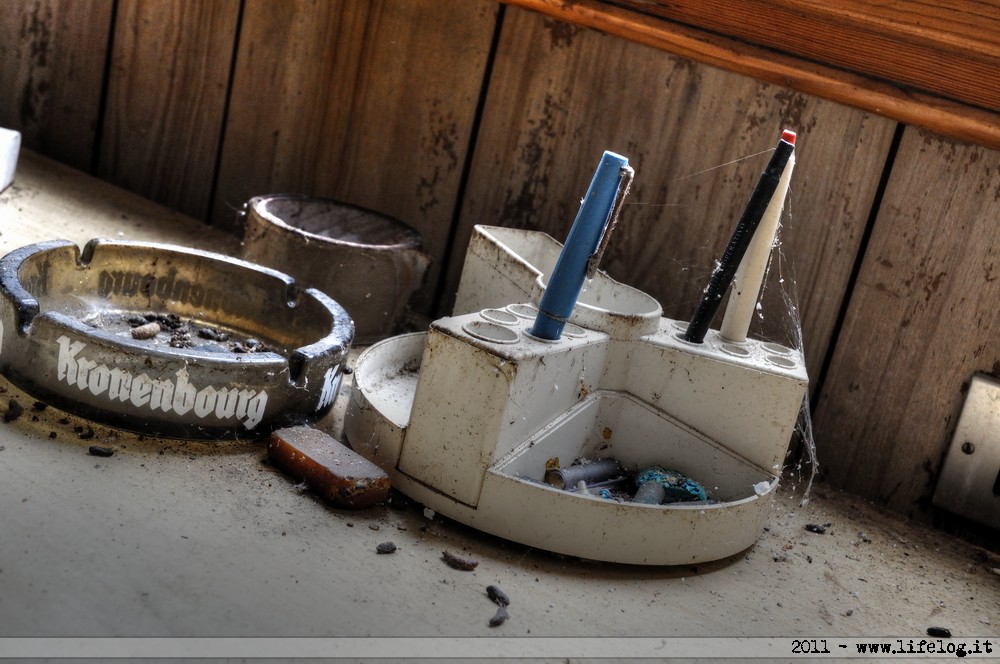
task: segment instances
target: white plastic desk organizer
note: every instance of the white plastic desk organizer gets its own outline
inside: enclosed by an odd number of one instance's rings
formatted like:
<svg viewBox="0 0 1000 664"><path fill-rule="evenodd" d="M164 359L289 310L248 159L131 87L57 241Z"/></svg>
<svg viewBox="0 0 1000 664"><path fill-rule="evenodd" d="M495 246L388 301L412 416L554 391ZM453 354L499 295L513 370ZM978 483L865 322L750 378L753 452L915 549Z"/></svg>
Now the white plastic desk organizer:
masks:
<svg viewBox="0 0 1000 664"><path fill-rule="evenodd" d="M801 352L761 341L729 342L711 330L700 345L680 338L687 325L663 317L660 305L651 297L598 271L583 291L559 340L545 341L533 335L537 309L563 246L543 233L477 225L466 258L453 316L434 321L428 332L394 337L368 348L358 360L344 429L350 445L388 471L396 488L445 516L492 534L546 550L595 560L654 565L694 563L719 559L746 549L759 538L808 382ZM643 505L557 489L544 483L547 460L558 458L560 464L611 456L633 470L654 464L679 470L702 483L713 501Z"/></svg>

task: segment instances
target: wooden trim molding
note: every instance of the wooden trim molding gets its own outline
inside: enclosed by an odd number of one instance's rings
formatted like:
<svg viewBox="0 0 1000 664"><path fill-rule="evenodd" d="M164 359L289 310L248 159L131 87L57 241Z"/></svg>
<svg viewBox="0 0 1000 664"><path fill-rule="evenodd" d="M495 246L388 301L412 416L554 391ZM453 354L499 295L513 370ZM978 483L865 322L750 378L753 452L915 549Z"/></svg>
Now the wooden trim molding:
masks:
<svg viewBox="0 0 1000 664"><path fill-rule="evenodd" d="M966 0L836 0L712 0L612 0L608 2L646 14L696 27L794 56L917 89L958 102L996 112L1000 110L1000 77L996 76L1000 58L1000 8L996 4Z"/></svg>
<svg viewBox="0 0 1000 664"><path fill-rule="evenodd" d="M969 0L871 2L849 1L828 4L817 0L717 0L708 4L697 0L622 0L614 4L598 0L501 0L507 4L532 10L562 21L597 30L660 49L676 55L862 109L964 141L1000 149L1000 23L1000 10L990 7L980 15L972 11ZM782 39L794 31L796 39Z"/></svg>

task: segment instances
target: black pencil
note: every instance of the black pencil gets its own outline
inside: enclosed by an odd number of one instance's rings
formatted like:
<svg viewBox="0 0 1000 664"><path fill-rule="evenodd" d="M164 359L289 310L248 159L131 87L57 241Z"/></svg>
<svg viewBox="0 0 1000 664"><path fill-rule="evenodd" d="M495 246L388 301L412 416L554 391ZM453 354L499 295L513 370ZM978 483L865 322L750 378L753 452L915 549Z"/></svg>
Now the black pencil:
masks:
<svg viewBox="0 0 1000 664"><path fill-rule="evenodd" d="M682 338L687 342L702 343L722 301L723 296L733 280L737 269L778 185L781 176L794 149L795 133L785 130L777 146L755 187L732 236L695 312Z"/></svg>

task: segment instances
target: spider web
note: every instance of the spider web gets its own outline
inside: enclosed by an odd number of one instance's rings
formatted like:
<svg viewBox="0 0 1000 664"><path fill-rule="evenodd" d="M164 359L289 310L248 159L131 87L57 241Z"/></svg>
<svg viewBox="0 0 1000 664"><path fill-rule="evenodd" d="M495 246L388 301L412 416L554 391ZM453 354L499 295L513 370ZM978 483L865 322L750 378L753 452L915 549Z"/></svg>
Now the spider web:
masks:
<svg viewBox="0 0 1000 664"><path fill-rule="evenodd" d="M793 185L789 188L776 237L768 261L749 335L756 338L781 343L792 348L805 356L805 345L793 262L786 253L783 238L785 232L794 232L794 173ZM683 290L689 296L673 298L672 310L693 313L713 273L718 267L718 259L686 260L672 256L661 256L657 260L671 264L673 273L682 277L687 284ZM784 468L802 481L808 466L808 477L801 502L803 507L808 503L810 491L819 467L811 417L808 391L803 399L795 427L794 439L798 442L801 452ZM690 181L719 169L731 168L743 161L772 152L772 148L676 178L673 182ZM638 201L634 200L624 203L639 209L662 208L669 213L670 208L686 208L687 204ZM706 241L698 246L689 256L712 256L716 250ZM723 317L721 310L716 321Z"/></svg>

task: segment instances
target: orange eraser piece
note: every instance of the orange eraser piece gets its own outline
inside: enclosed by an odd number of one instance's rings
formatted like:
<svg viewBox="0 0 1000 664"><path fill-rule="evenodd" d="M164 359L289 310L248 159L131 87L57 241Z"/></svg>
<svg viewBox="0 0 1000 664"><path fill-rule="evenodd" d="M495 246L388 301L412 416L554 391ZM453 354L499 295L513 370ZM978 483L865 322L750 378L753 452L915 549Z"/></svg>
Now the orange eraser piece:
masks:
<svg viewBox="0 0 1000 664"><path fill-rule="evenodd" d="M300 481L304 481L309 488L337 506L353 508L363 508L382 503L388 499L390 488L389 477L384 470L326 433L308 426L295 426L276 430L271 435L268 447L268 457L273 464Z"/></svg>

